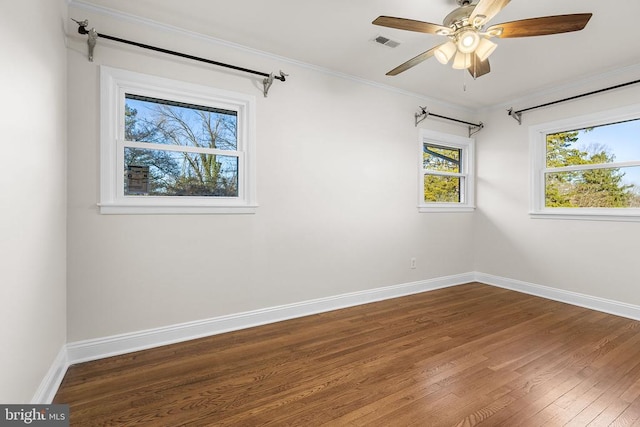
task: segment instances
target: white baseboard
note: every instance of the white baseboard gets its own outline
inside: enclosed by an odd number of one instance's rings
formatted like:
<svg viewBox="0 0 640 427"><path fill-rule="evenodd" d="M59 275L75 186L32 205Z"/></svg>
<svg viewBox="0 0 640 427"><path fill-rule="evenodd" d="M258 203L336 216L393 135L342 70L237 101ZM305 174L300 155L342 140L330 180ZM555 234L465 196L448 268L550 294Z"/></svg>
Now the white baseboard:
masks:
<svg viewBox="0 0 640 427"><path fill-rule="evenodd" d="M479 272L461 274L356 292L218 317L118 335L69 343L62 349L34 397L33 402L49 403L54 396L69 365L84 362L223 333L334 310L474 282L478 282L550 299L636 320L640 320L640 307L619 302Z"/></svg>
<svg viewBox="0 0 640 427"><path fill-rule="evenodd" d="M69 365L67 359L67 351L66 346L62 346L47 373L41 382L36 392L32 398L30 404L50 404L52 401L63 379Z"/></svg>
<svg viewBox="0 0 640 427"><path fill-rule="evenodd" d="M339 309L423 292L462 284L474 281L474 273L463 274L384 287L284 305L174 325L95 339L69 343L66 347L69 364L73 364L189 340L281 321Z"/></svg>
<svg viewBox="0 0 640 427"><path fill-rule="evenodd" d="M640 320L640 306L633 305L621 302L555 288L502 277L478 272L474 272L475 281L494 286L508 289L565 303L636 320Z"/></svg>

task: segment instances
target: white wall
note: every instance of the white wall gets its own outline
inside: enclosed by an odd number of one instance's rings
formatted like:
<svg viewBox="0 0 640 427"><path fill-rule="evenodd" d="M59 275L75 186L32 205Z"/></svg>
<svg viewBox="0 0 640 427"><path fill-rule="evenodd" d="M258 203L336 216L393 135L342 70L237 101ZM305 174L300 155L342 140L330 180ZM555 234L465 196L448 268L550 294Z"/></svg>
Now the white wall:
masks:
<svg viewBox="0 0 640 427"><path fill-rule="evenodd" d="M7 62L0 70L4 94L2 178L5 183L1 221L0 327L3 350L0 354L0 402L28 402L66 339L71 342L436 277L476 271L639 305L635 252L639 223L538 220L528 218L529 183L528 126L637 102L640 88L630 88L527 114L521 127L500 109L483 113L486 128L477 135L478 211L474 214L417 214L417 130L413 125L413 113L425 100L357 82L270 57L71 8L73 18L88 18L100 31L180 50L222 61L268 71L283 70L291 75L286 83L275 82L267 99L262 98L260 80L223 69L168 58L100 40L94 64L86 60L86 37L75 36L65 51L62 28L66 19L65 1L35 0L12 2L3 11L0 17L0 43ZM258 181L259 212L254 215L112 215L98 215L99 70L101 64L253 94L257 97ZM421 126L463 135L465 128L430 119ZM472 114L427 101L439 113L474 121ZM409 269L409 258L417 257L418 269ZM69 151L65 161L67 113ZM608 83L594 80L592 90ZM67 198L65 170L69 177Z"/></svg>
<svg viewBox="0 0 640 427"><path fill-rule="evenodd" d="M66 17L66 2L46 0L11 1L2 0L0 7L0 48L3 58L0 75L3 98L0 126L2 138L2 154L0 158L0 180L2 184L2 207L0 211L0 317L0 403L26 403L30 401L66 340L66 95L66 52L63 28Z"/></svg>
<svg viewBox="0 0 640 427"><path fill-rule="evenodd" d="M475 247L476 271L640 306L638 258L638 240L640 236L640 222L624 222L535 219L529 218L529 126L602 111L639 103L640 97L640 86L636 85L525 113L521 126L502 109L487 113L484 120L488 127L479 134L477 146L478 208L475 218ZM516 110L637 79L637 69L629 68L601 78L586 80L583 85L567 87L562 91L544 94L544 98L521 101L521 105L514 105Z"/></svg>
<svg viewBox="0 0 640 427"><path fill-rule="evenodd" d="M275 81L267 98L262 98L260 78L187 61L181 61L99 40L94 63L87 62L84 37L72 40L69 55L69 179L68 304L69 342L78 341L374 288L469 272L473 266L472 228L473 214L418 214L417 209L418 129L414 127L414 111L426 101L271 58L152 28L138 28L132 23L72 9L69 16L87 18L100 32L179 50L224 62L265 71L283 70L291 75L285 83ZM258 213L254 215L99 215L96 205L98 198L99 64L252 94L257 98ZM464 135L466 128L431 119L424 124L438 130ZM444 105L438 112L470 120L469 112L448 110ZM409 269L410 257L417 258L417 269Z"/></svg>
<svg viewBox="0 0 640 427"><path fill-rule="evenodd" d="M1 0L0 43L5 61L0 73L4 98L1 128L3 137L0 176L4 184L0 222L0 341L0 403L29 402L67 338L76 341L447 275L476 271L638 305L637 241L640 223L546 220L528 218L529 178L528 126L639 102L640 87L632 87L526 114L521 127L500 109L483 113L487 127L477 135L478 211L474 214L417 214L417 130L413 125L413 113L425 100L367 85L272 58L73 9L74 18L88 18L102 31L181 50L187 45L192 53L248 67L291 73L287 83L275 82L268 99L261 98L259 80L237 73L155 55L100 41L94 64L86 61L85 37L75 37L66 50L63 31L67 17L65 1L35 0L16 2ZM258 214L245 216L219 215L110 216L98 214L98 68L99 63L256 95L258 102ZM634 69L569 89L573 94L633 79ZM422 126L463 135L466 129L429 119ZM472 114L429 102L440 113L473 121ZM409 269L410 257L417 257L418 269ZM566 94L548 94L548 101Z"/></svg>

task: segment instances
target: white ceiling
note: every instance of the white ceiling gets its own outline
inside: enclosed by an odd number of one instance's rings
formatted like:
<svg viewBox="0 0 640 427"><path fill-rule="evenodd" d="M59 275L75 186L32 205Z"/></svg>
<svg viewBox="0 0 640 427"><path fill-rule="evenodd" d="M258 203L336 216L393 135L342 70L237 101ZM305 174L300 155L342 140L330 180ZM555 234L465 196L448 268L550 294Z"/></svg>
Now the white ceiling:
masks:
<svg viewBox="0 0 640 427"><path fill-rule="evenodd" d="M556 35L513 39L494 39L499 46L490 57L492 72L474 81L468 73L440 64L433 58L395 77L384 76L386 72L418 54L446 40L443 36L415 33L376 26L370 22L380 15L396 16L440 24L445 16L458 6L455 0L258 0L71 0L74 5L90 4L192 31L298 61L473 109L497 105L557 86L567 85L576 80L587 79L622 68L640 64L640 39L636 20L640 15L640 0L513 0L490 23L496 23L541 16L591 12L593 16L585 29L579 32ZM396 48L385 47L372 41L378 34L402 43Z"/></svg>

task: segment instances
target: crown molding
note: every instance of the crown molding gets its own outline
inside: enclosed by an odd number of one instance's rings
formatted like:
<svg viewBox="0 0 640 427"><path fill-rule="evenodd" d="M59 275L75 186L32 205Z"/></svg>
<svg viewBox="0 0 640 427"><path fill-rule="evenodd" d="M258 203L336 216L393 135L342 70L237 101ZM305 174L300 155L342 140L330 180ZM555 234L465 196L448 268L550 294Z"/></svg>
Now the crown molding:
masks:
<svg viewBox="0 0 640 427"><path fill-rule="evenodd" d="M419 102L425 102L458 111L474 114L479 110L451 103L438 99L429 97L422 94L401 89L355 76L305 62L267 52L229 41L153 20L136 15L126 13L105 7L93 5L81 0L67 0L68 6L81 10L85 10L89 12L155 30L229 48L298 67L380 89L386 91L414 98Z"/></svg>
<svg viewBox="0 0 640 427"><path fill-rule="evenodd" d="M135 15L121 12L111 8L94 5L82 0L67 0L68 6L79 10L83 10L119 21L126 22L153 30L162 32L232 49L282 63L291 65L356 83L416 99L416 103L424 103L465 113L474 116L512 108L518 109L546 102L556 97L561 98L565 97L567 93L577 93L600 83L604 86L610 81L619 81L622 76L635 75L640 75L640 63L630 65L620 68L612 69L603 73L588 75L567 81L563 84L544 87L540 88L533 93L494 104L475 108L452 103L440 99L429 97L420 93L409 91L309 63L278 55L229 41Z"/></svg>
<svg viewBox="0 0 640 427"><path fill-rule="evenodd" d="M508 101L498 103L494 105L481 108L476 112L492 112L496 110L506 110L513 107L516 110L543 103L553 101L554 96L560 98L566 98L567 94L578 95L578 92L595 90L619 83L625 83L619 81L622 76L629 80L629 75L640 76L640 63L636 63L620 68L612 69L602 73L584 76L568 81L563 84L544 87L535 91L535 93L512 99ZM590 89L585 89L585 87L594 87L598 82L604 86Z"/></svg>

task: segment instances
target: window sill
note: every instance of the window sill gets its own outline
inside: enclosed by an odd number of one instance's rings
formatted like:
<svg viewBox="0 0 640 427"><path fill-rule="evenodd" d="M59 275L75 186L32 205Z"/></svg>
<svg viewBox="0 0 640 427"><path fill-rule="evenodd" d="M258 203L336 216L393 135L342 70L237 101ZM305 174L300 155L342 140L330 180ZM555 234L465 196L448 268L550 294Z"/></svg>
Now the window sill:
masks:
<svg viewBox="0 0 640 427"><path fill-rule="evenodd" d="M469 206L418 206L418 213L467 213L475 211L475 207Z"/></svg>
<svg viewBox="0 0 640 427"><path fill-rule="evenodd" d="M604 210L590 209L577 213L575 209L562 209L560 210L550 210L531 212L529 214L532 219L546 219L569 220L600 221L638 222L640 222L640 209L632 209L631 211L619 212L613 212L609 210Z"/></svg>
<svg viewBox="0 0 640 427"><path fill-rule="evenodd" d="M121 204L98 204L99 208L101 214L148 214L150 215L165 214L254 214L257 212L257 205L247 206L213 206L191 205L172 206L152 205L147 204L143 205Z"/></svg>

